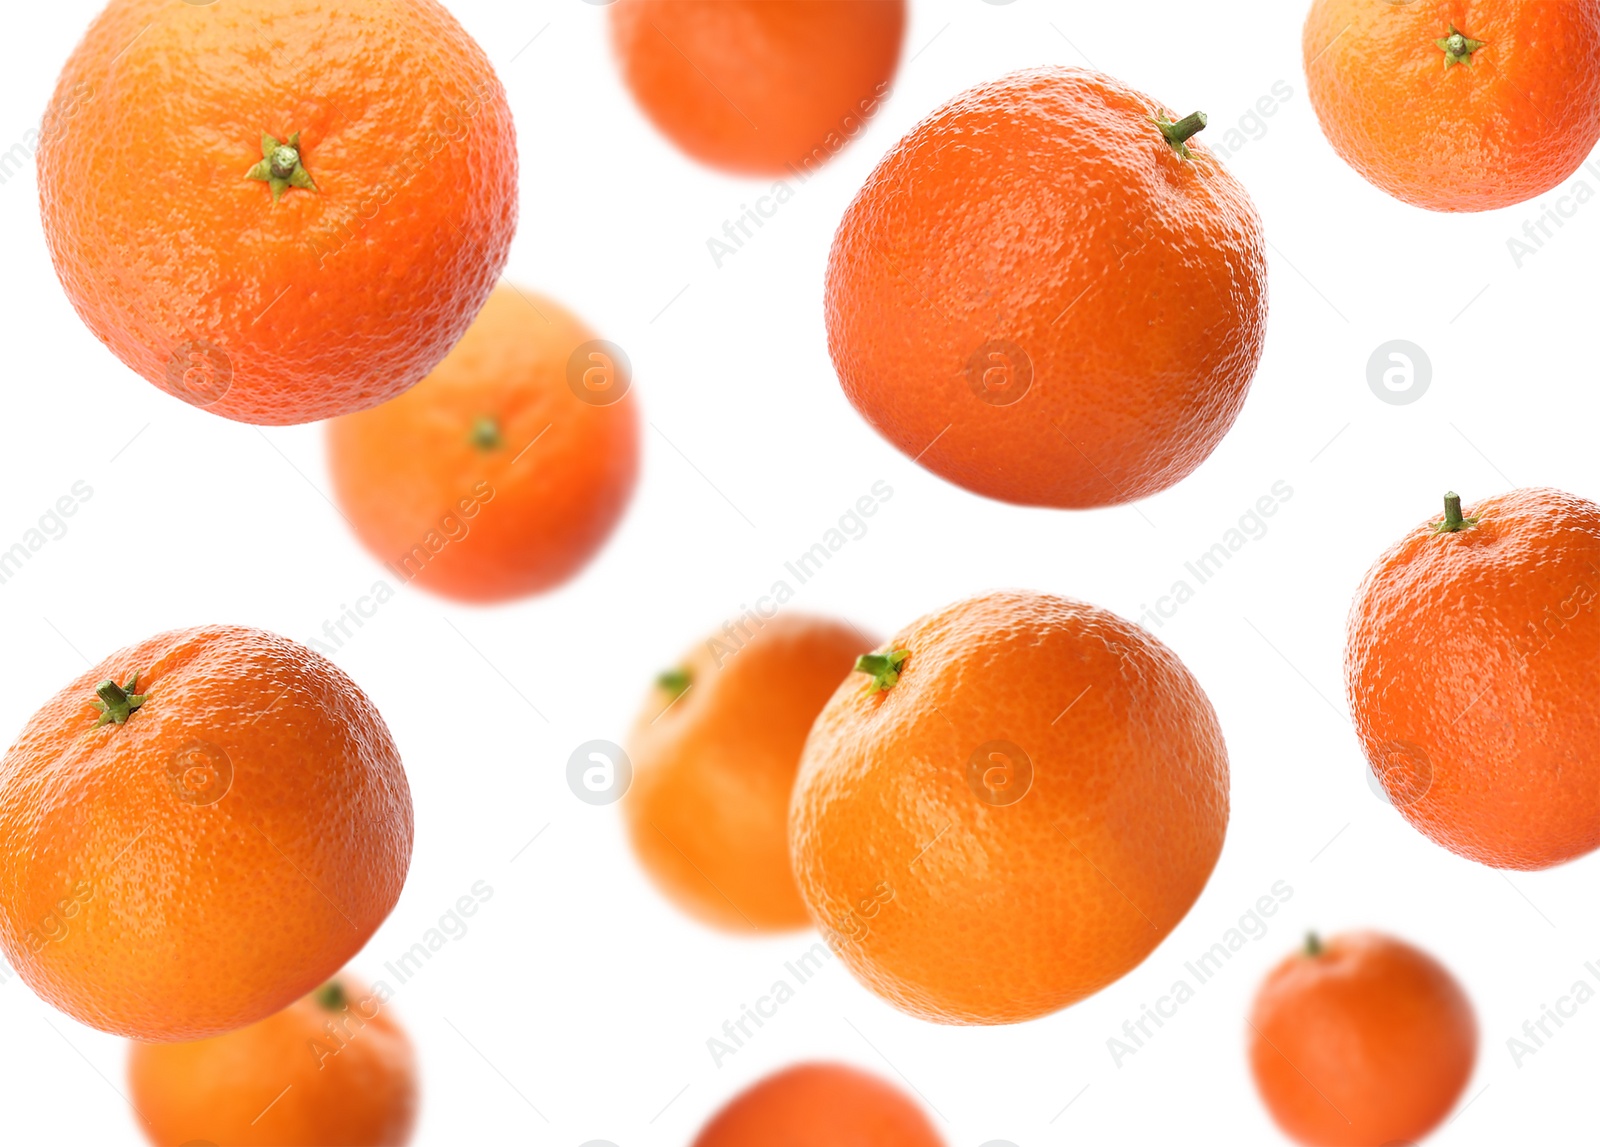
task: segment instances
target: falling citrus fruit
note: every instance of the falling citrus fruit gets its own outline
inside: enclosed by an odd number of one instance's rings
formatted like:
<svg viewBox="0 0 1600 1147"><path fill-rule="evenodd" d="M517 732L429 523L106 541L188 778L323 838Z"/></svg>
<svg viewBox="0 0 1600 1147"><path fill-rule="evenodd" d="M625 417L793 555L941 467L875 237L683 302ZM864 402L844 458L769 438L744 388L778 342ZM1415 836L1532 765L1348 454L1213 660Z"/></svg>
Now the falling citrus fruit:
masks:
<svg viewBox="0 0 1600 1147"><path fill-rule="evenodd" d="M865 986L912 1015L947 1023L1010 1023L1046 1015L1098 991L1138 965L1189 910L1206 883L1221 850L1228 817L1228 761L1217 718L1199 685L1172 653L1142 629L1098 607L1038 593L1004 592L975 597L924 617L866 656L821 711L807 743L791 809L790 840L800 890L823 937Z"/></svg>
<svg viewBox="0 0 1600 1147"><path fill-rule="evenodd" d="M1506 0L1493 4L1448 3L1443 0L1379 3L1368 0L1314 0L1303 31L1302 46L1310 100L1333 149L1365 179L1401 201L1436 211L1481 211L1525 202L1555 187L1578 169L1600 138L1600 4L1593 0Z"/></svg>
<svg viewBox="0 0 1600 1147"><path fill-rule="evenodd" d="M1246 193L1196 137L1206 122L1202 113L1180 116L1108 76L1053 66L1014 74L964 93L918 124L880 163L844 214L829 256L825 304L829 349L847 398L880 434L921 465L975 493L1014 503L1081 508L1126 502L1160 491L1188 475L1211 453L1240 412L1263 347L1267 309L1265 246L1260 222Z"/></svg>
<svg viewBox="0 0 1600 1147"><path fill-rule="evenodd" d="M409 1141L417 1112L417 1068L410 1040L389 1013L386 996L342 975L265 1020L222 1036L185 1043L132 1044L128 1064L130 1099L148 1139L157 1147L182 1147L201 1143L243 1147L397 1147Z"/></svg>
<svg viewBox="0 0 1600 1147"><path fill-rule="evenodd" d="M904 0L619 0L611 9L612 42L627 86L656 127L693 158L737 174L806 174L822 164L860 132L887 95L900 53L906 9Z"/></svg>
<svg viewBox="0 0 1600 1147"><path fill-rule="evenodd" d="M0 764L0 946L20 977L44 999L87 1025L145 1041L192 1040L224 1033L272 1015L333 974L363 946L397 901L412 854L413 824L410 790L394 742L373 704L338 667L292 641L255 629L215 626L164 633L116 653L66 687L34 715Z"/></svg>
<svg viewBox="0 0 1600 1147"><path fill-rule="evenodd" d="M945 1147L942 1140L915 1101L872 1075L843 1065L808 1062L768 1076L733 1099L701 1131L691 1147Z"/></svg>
<svg viewBox="0 0 1600 1147"><path fill-rule="evenodd" d="M627 747L635 776L622 804L634 849L657 884L678 904L703 921L732 931L770 931L805 927L809 919L794 882L788 851L787 816L800 757L813 721L870 640L850 625L830 620L787 613L712 635L659 677L636 722Z"/></svg>
<svg viewBox="0 0 1600 1147"><path fill-rule="evenodd" d="M576 316L549 299L508 285L497 289L463 339L423 383L378 408L340 418L329 425L328 452L336 499L361 541L399 579L459 600L491 603L547 590L573 577L604 544L630 501L638 469L638 414L625 352L595 336Z"/></svg>
<svg viewBox="0 0 1600 1147"><path fill-rule="evenodd" d="M1352 933L1321 941L1315 936L1271 972L1257 993L1249 1019L1249 1060L1257 1088L1270 1113L1286 1134L1306 1147L1388 1147L1420 1141L1448 1115L1471 1076L1477 1053L1478 1029L1471 1003L1453 976L1429 954L1401 941L1373 933Z"/></svg>
<svg viewBox="0 0 1600 1147"><path fill-rule="evenodd" d="M171 395L234 420L267 424L303 423L375 405L419 382L464 332L499 276L515 226L517 198L514 128L503 90L484 54L437 0L229 0L225 3L112 0L66 63L41 128L38 171L44 229L60 280L83 321L125 364Z"/></svg>
<svg viewBox="0 0 1600 1147"><path fill-rule="evenodd" d="M1375 562L1354 599L1347 638L1346 679L1352 718L1372 770L1396 808L1418 829L1452 852L1498 868L1542 869L1582 856L1600 845L1600 606L1600 505L1552 489L1522 489L1464 508L1458 496L1446 495L1444 514L1414 528Z"/></svg>

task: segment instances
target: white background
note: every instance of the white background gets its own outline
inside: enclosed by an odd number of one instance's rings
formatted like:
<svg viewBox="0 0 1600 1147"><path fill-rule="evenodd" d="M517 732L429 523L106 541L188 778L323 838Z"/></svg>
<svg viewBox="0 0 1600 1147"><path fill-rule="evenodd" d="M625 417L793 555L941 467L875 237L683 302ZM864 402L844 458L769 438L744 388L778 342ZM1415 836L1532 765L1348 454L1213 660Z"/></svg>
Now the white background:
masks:
<svg viewBox="0 0 1600 1147"><path fill-rule="evenodd" d="M523 210L509 277L562 299L631 354L646 421L642 485L614 541L581 578L558 593L509 608L464 609L406 588L334 656L381 707L403 750L418 813L416 854L401 903L352 968L374 978L480 879L494 897L392 1002L420 1051L424 1094L418 1142L685 1144L720 1103L762 1075L807 1056L847 1060L917 1089L950 1145L1280 1143L1245 1070L1244 1014L1259 978L1312 928L1391 930L1435 952L1466 984L1483 1026L1479 1068L1440 1144L1573 1143L1591 1124L1600 1003L1585 1008L1518 1069L1505 1041L1600 958L1599 858L1512 877L1446 854L1415 832L1370 791L1342 697L1343 624L1352 592L1372 559L1456 487L1470 500L1515 486L1547 484L1595 497L1594 276L1600 206L1583 207L1519 270L1506 247L1538 204L1464 218L1429 214L1386 198L1343 166L1322 139L1304 92L1297 4L914 0L896 91L871 126L718 270L705 242L771 182L734 180L693 165L653 132L622 89L606 45L605 9L576 0L449 0L500 70L518 120ZM759 594L879 479L895 496L792 604L886 633L926 611L990 587L1019 586L1070 594L1136 617L1280 479L1294 490L1269 527L1158 631L1204 683L1226 731L1233 766L1232 823L1220 864L1198 905L1144 965L1090 1001L1013 1028L946 1029L899 1015L832 964L735 1056L714 1067L705 1040L770 987L814 935L736 941L691 923L656 895L631 858L616 810L580 804L563 779L568 753L590 738L622 739L652 674ZM1072 514L984 502L921 471L874 435L843 399L826 355L820 283L840 212L881 154L928 111L969 86L1027 65L1091 63L1175 108L1208 110L1214 143L1281 80L1293 94L1227 162L1253 195L1271 243L1271 317L1266 353L1241 419L1208 462L1180 486L1132 507ZM261 625L307 642L382 575L329 506L320 427L264 430L228 422L168 399L120 365L75 318L48 263L31 163L0 185L0 295L8 355L0 445L0 549L11 544L78 480L95 490L69 528L0 589L0 725L6 736L87 663L162 629L216 621ZM14 977L0 987L0 1093L8 1142L136 1143L123 1080L125 1045L53 1012ZM91 0L6 5L0 150L32 138L61 65L99 5ZM1280 879L1295 890L1289 904L1135 1056L1114 1067L1105 1042ZM1367 386L1368 356L1396 337L1426 348L1433 386L1412 406L1381 403Z"/></svg>

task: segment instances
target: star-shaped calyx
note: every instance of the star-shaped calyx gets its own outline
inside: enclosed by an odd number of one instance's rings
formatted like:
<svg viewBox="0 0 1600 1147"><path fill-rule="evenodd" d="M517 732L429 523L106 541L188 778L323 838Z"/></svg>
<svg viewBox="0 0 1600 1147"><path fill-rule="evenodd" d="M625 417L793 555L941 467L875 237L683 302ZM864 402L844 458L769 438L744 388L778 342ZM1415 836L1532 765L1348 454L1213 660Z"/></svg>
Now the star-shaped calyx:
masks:
<svg viewBox="0 0 1600 1147"><path fill-rule="evenodd" d="M299 147L300 134L298 130L282 143L269 134L263 134L261 146L263 159L247 172L246 179L267 182L272 190L274 203L280 199L284 191L291 187L314 192L318 190L310 175L305 169Z"/></svg>
<svg viewBox="0 0 1600 1147"><path fill-rule="evenodd" d="M100 714L96 727L114 723L121 726L127 722L131 714L142 706L147 700L147 696L136 692L139 675L136 671L123 686L118 686L114 680L108 679L100 683L95 690L98 698L94 703Z"/></svg>
<svg viewBox="0 0 1600 1147"><path fill-rule="evenodd" d="M1469 38L1451 23L1449 36L1435 41L1437 47L1445 53L1445 69L1457 64L1471 64L1473 53L1486 46L1486 42Z"/></svg>

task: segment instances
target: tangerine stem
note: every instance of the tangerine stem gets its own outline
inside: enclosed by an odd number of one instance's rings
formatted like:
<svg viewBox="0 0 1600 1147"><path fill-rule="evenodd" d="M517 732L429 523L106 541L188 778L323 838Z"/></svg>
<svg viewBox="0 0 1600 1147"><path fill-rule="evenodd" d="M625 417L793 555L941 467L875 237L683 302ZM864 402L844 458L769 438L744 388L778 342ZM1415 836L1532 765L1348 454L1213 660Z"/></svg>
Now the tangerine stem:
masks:
<svg viewBox="0 0 1600 1147"><path fill-rule="evenodd" d="M1159 123L1163 134L1169 142L1176 146L1184 143L1207 126L1208 118L1205 112L1197 111L1174 123Z"/></svg>
<svg viewBox="0 0 1600 1147"><path fill-rule="evenodd" d="M491 416L480 416L473 425L470 437L473 445L482 451L487 452L499 449L504 446L504 440L497 420Z"/></svg>
<svg viewBox="0 0 1600 1147"><path fill-rule="evenodd" d="M897 649L885 654L872 653L859 656L854 667L854 671L868 674L872 677L871 692L886 691L894 687L899 680L901 668L909 656L909 650Z"/></svg>
<svg viewBox="0 0 1600 1147"><path fill-rule="evenodd" d="M691 683L691 677L687 670L680 668L674 668L661 672L656 679L657 685L669 694L671 699L675 700L683 694L689 687Z"/></svg>
<svg viewBox="0 0 1600 1147"><path fill-rule="evenodd" d="M1185 160L1191 159L1193 155L1185 142L1205 127L1208 121L1205 113L1197 111L1174 123L1168 120L1164 113L1156 115L1153 121L1178 157Z"/></svg>
<svg viewBox="0 0 1600 1147"><path fill-rule="evenodd" d="M1316 931L1311 931L1307 933L1303 952L1307 957L1314 958L1321 955L1324 951L1324 947Z"/></svg>
<svg viewBox="0 0 1600 1147"><path fill-rule="evenodd" d="M137 686L138 675L136 672L129 680L126 686L120 686L112 679L103 680L96 688L97 704L100 714L97 727L108 723L125 724L133 712L140 708L147 699L146 695L133 693Z"/></svg>
<svg viewBox="0 0 1600 1147"><path fill-rule="evenodd" d="M334 1012L342 1011L348 1005L348 995L341 982L337 980L331 980L316 990L313 994L314 1001L326 1010Z"/></svg>
<svg viewBox="0 0 1600 1147"><path fill-rule="evenodd" d="M1463 531L1477 524L1480 518L1476 516L1469 518L1463 516L1460 495L1451 491L1446 493L1444 499L1445 515L1444 520L1435 526L1435 533L1451 533Z"/></svg>

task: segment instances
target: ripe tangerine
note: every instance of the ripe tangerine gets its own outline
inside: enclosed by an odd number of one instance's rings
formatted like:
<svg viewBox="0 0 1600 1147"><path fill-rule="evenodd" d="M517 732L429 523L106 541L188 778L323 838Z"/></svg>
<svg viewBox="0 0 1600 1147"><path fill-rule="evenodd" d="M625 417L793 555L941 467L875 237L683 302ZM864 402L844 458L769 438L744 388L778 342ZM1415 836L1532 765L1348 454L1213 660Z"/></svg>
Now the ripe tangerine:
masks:
<svg viewBox="0 0 1600 1147"><path fill-rule="evenodd" d="M642 708L628 742L635 778L622 803L635 853L660 888L679 905L707 923L733 931L776 931L805 927L810 921L793 879L787 839L788 810L806 738L819 711L851 669L858 654L873 643L851 625L829 619L784 613L775 615L735 648L719 633L691 649L677 666L661 675Z"/></svg>
<svg viewBox="0 0 1600 1147"><path fill-rule="evenodd" d="M966 92L934 112L893 148L849 205L835 237L827 270L826 319L830 353L847 398L877 431L919 464L974 493L1014 503L1083 509L1127 502L1172 486L1200 465L1234 423L1263 349L1267 308L1265 247L1261 224L1244 190L1195 136L1206 120L1200 112L1177 120L1163 106L1109 77L1071 67L1023 71Z"/></svg>
<svg viewBox="0 0 1600 1147"><path fill-rule="evenodd" d="M0 763L0 949L25 982L45 1000L87 1025L144 1041L193 1040L226 1033L279 1011L334 973L363 946L397 901L412 854L413 818L409 787L390 732L371 702L337 666L290 640L259 630L213 625L161 634L114 654L63 689L37 712Z"/></svg>
<svg viewBox="0 0 1600 1147"><path fill-rule="evenodd" d="M1209 878L1222 847L1228 816L1228 765L1225 745L1209 700L1179 659L1144 630L1096 606L1042 594L998 591L961 602L915 621L874 654L865 656L821 712L807 741L790 814L790 844L801 893L825 940L863 984L909 1014L938 1022L995 1024L1027 1021L1067 1006L1114 982L1141 962L1190 909Z"/></svg>
<svg viewBox="0 0 1600 1147"><path fill-rule="evenodd" d="M487 298L506 259L517 212L515 135L505 93L482 51L437 0L230 0L222 4L180 4L165 0L111 0L67 62L41 127L38 174L45 233L61 284L85 324L123 362L165 392L230 419L263 424L303 423L369 407L408 389L444 357Z"/></svg>

